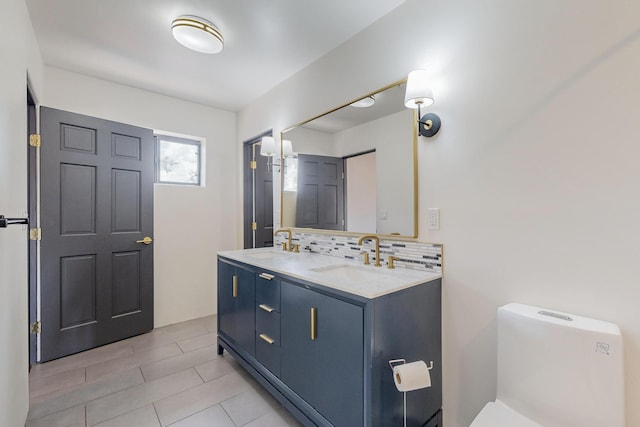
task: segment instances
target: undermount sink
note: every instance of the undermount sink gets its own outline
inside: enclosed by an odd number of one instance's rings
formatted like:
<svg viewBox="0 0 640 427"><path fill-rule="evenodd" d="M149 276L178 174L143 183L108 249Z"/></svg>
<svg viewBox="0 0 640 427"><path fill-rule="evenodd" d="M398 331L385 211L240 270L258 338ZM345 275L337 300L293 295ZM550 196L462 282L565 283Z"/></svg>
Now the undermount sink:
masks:
<svg viewBox="0 0 640 427"><path fill-rule="evenodd" d="M366 280L370 280L380 278L380 273L376 267L367 267L348 264L343 264L339 265L333 265L309 269L311 271L333 277L357 281Z"/></svg>

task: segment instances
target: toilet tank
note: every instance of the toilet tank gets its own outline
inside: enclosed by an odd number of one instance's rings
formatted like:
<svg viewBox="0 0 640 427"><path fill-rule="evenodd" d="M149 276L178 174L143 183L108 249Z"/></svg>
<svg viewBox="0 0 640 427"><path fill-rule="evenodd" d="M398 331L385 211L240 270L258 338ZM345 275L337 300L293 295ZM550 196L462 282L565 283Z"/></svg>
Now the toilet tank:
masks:
<svg viewBox="0 0 640 427"><path fill-rule="evenodd" d="M497 399L536 422L547 427L594 426L625 427L624 394L623 352L622 336L617 325L610 323L532 306L514 303L498 308L498 372Z"/></svg>

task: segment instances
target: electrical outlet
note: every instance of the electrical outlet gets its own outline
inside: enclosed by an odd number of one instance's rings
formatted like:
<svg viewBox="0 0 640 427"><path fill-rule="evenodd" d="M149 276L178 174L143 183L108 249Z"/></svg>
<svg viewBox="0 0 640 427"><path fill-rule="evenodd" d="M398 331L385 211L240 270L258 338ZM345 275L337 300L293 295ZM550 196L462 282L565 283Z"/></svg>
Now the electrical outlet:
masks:
<svg viewBox="0 0 640 427"><path fill-rule="evenodd" d="M428 215L428 229L431 230L439 230L440 226L440 209L438 208L429 208L427 209Z"/></svg>

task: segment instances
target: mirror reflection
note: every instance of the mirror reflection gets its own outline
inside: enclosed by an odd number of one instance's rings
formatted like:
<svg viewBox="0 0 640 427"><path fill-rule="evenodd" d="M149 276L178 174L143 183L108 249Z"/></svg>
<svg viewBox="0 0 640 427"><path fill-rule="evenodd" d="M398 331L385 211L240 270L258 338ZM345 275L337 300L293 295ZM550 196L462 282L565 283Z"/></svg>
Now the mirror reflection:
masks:
<svg viewBox="0 0 640 427"><path fill-rule="evenodd" d="M295 126L283 132L282 202L281 223L283 227L306 228L417 237L416 158L416 133L413 110L404 108L405 82L401 81L366 96L360 100L344 106Z"/></svg>

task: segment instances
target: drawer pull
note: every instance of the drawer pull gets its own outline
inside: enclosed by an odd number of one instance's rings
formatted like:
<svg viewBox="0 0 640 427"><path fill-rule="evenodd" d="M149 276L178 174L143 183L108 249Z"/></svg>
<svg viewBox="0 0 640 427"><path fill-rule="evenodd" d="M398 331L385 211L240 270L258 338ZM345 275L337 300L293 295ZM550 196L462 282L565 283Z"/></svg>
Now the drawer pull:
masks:
<svg viewBox="0 0 640 427"><path fill-rule="evenodd" d="M311 307L311 313L310 311L311 321L311 340L315 340L317 337L317 308L313 307Z"/></svg>
<svg viewBox="0 0 640 427"><path fill-rule="evenodd" d="M237 298L238 294L238 278L235 274L233 277L232 286L232 294L233 298Z"/></svg>
<svg viewBox="0 0 640 427"><path fill-rule="evenodd" d="M269 274L265 273L261 273L260 275L259 273L259 277L267 280L271 280L276 276Z"/></svg>
<svg viewBox="0 0 640 427"><path fill-rule="evenodd" d="M273 312L274 310L273 308L265 304L261 304L260 303L259 308L269 313Z"/></svg>
<svg viewBox="0 0 640 427"><path fill-rule="evenodd" d="M259 336L261 339L269 344L273 344L275 341L267 335L265 334L260 334Z"/></svg>

